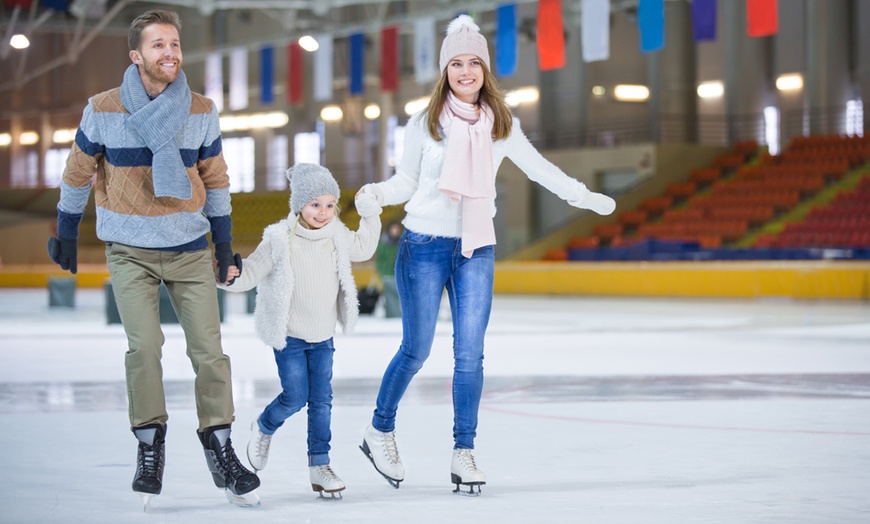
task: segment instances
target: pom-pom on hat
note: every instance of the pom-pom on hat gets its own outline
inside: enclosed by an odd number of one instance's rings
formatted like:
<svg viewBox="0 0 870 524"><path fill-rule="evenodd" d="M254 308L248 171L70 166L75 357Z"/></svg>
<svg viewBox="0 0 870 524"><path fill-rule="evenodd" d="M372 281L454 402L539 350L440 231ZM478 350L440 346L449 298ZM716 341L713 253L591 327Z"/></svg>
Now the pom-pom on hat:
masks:
<svg viewBox="0 0 870 524"><path fill-rule="evenodd" d="M315 164L301 163L287 170L286 175L290 183L291 194L290 199L290 209L293 214L298 214L307 203L323 195L334 195L338 201L340 194L339 186L329 171L325 167Z"/></svg>
<svg viewBox="0 0 870 524"><path fill-rule="evenodd" d="M478 27L470 16L462 14L458 16L450 22L447 28L446 36L442 43L439 62L440 71L443 73L449 62L454 57L465 54L476 55L482 59L487 68L491 70L489 50L486 39L479 31Z"/></svg>

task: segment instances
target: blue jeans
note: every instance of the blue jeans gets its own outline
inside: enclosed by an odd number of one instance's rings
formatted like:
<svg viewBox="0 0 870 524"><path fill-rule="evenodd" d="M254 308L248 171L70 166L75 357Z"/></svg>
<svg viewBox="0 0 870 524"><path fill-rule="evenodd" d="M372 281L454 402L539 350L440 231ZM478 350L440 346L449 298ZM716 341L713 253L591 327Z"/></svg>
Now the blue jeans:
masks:
<svg viewBox="0 0 870 524"><path fill-rule="evenodd" d="M258 418L258 425L264 434L272 435L291 416L308 403L308 446L309 466L329 464L329 456L331 433L330 427L332 400L332 389L331 385L333 362L334 346L332 338L322 342L313 343L287 336L285 349L273 349L280 379L282 391L264 410Z"/></svg>
<svg viewBox="0 0 870 524"><path fill-rule="evenodd" d="M447 289L453 320L454 371L452 388L454 413L454 447L473 449L478 419L478 413L483 384L483 366L484 338L491 312L494 268L494 246L487 246L475 250L471 258L465 258L461 253L461 239L436 237L406 230L402 237L396 264L396 276L402 311L403 335L401 346L387 368L381 383L372 423L374 428L383 432L393 431L399 402L414 376L421 368L428 357L433 343L438 314L443 291Z"/></svg>

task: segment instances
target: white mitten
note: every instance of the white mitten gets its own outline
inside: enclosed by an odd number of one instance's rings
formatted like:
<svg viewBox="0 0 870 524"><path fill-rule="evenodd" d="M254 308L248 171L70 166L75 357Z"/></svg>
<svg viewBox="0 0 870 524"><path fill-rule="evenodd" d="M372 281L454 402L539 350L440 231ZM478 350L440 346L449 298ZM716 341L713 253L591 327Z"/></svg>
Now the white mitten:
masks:
<svg viewBox="0 0 870 524"><path fill-rule="evenodd" d="M358 195L355 199L355 206L360 217L368 217L380 215L382 211L382 207L374 194L366 192Z"/></svg>
<svg viewBox="0 0 870 524"><path fill-rule="evenodd" d="M604 194L588 191L585 196L577 200L569 200L568 204L574 207L591 210L600 215L610 215L616 208L615 200Z"/></svg>
<svg viewBox="0 0 870 524"><path fill-rule="evenodd" d="M376 198L379 205L383 205L384 201L384 196L383 192L380 187L376 184L366 184L360 189L360 193L372 195Z"/></svg>

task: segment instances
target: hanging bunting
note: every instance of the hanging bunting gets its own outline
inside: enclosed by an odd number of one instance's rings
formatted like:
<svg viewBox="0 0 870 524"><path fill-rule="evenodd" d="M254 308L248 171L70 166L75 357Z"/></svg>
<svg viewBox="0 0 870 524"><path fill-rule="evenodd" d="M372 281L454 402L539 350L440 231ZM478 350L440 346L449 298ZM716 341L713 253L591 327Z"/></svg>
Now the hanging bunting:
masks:
<svg viewBox="0 0 870 524"><path fill-rule="evenodd" d="M219 113L223 111L224 101L222 66L222 55L218 52L207 53L205 64L205 96L213 101Z"/></svg>
<svg viewBox="0 0 870 524"><path fill-rule="evenodd" d="M348 53L349 57L349 95L362 95L364 92L364 66L365 36L363 33L353 33L348 39L348 43L349 49Z"/></svg>
<svg viewBox="0 0 870 524"><path fill-rule="evenodd" d="M638 21L640 33L640 42L641 52L648 53L662 49L664 46L664 31L665 27L664 12L664 0L639 0L638 9Z"/></svg>
<svg viewBox="0 0 870 524"><path fill-rule="evenodd" d="M382 92L394 92L398 90L399 82L399 35L397 26L384 27L381 32L381 55L380 60L381 88Z"/></svg>
<svg viewBox="0 0 870 524"><path fill-rule="evenodd" d="M751 37L761 37L773 35L778 32L778 13L777 0L747 0L747 21L748 35Z"/></svg>
<svg viewBox="0 0 870 524"><path fill-rule="evenodd" d="M230 74L229 97L229 109L235 111L248 107L248 78L247 55L247 49L239 47L232 50L230 56Z"/></svg>
<svg viewBox="0 0 870 524"><path fill-rule="evenodd" d="M261 47L260 54L260 103L266 105L271 104L274 100L274 48L270 46Z"/></svg>
<svg viewBox="0 0 870 524"><path fill-rule="evenodd" d="M583 61L588 62L601 61L609 59L610 15L610 0L582 0L581 11L582 15L581 22L581 34Z"/></svg>
<svg viewBox="0 0 870 524"><path fill-rule="evenodd" d="M69 9L69 0L43 0L42 4L44 8L54 10L60 12L67 12Z"/></svg>
<svg viewBox="0 0 870 524"><path fill-rule="evenodd" d="M561 0L539 0L537 22L537 46L539 62L539 68L541 71L559 69L566 65L564 30L561 6Z"/></svg>
<svg viewBox="0 0 870 524"><path fill-rule="evenodd" d="M314 76L313 83L314 99L317 101L330 101L333 96L333 37L329 34L314 35L319 45L317 50L314 54Z"/></svg>
<svg viewBox="0 0 870 524"><path fill-rule="evenodd" d="M691 5L691 11L694 39L696 42L703 41L712 41L716 39L717 14L717 0L692 0Z"/></svg>
<svg viewBox="0 0 870 524"><path fill-rule="evenodd" d="M296 40L287 46L287 101L292 104L300 103L304 101L304 55L301 47Z"/></svg>
<svg viewBox="0 0 870 524"><path fill-rule="evenodd" d="M427 17L419 19L414 22L414 61L415 79L418 84L424 84L435 80L442 74L437 70L435 53L436 45L436 22L434 18Z"/></svg>
<svg viewBox="0 0 870 524"><path fill-rule="evenodd" d="M512 76L516 73L518 49L518 33L516 13L516 4L505 4L497 7L496 12L496 35L495 42L496 74L501 77L507 77Z"/></svg>

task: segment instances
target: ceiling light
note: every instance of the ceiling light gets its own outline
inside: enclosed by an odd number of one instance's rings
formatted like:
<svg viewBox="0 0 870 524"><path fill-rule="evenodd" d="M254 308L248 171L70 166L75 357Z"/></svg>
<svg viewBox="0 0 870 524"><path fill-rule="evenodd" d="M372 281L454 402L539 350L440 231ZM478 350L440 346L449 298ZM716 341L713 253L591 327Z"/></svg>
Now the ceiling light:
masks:
<svg viewBox="0 0 870 524"><path fill-rule="evenodd" d="M368 104L364 109L364 116L369 120L375 120L380 116L381 112L380 107L376 104Z"/></svg>
<svg viewBox="0 0 870 524"><path fill-rule="evenodd" d="M704 82L698 85L697 92L698 97L706 99L707 98L719 98L723 96L724 92L724 84L720 81L707 81L709 82Z"/></svg>
<svg viewBox="0 0 870 524"><path fill-rule="evenodd" d="M537 102L539 99L539 90L534 87L527 87L525 88L521 88L508 92L505 97L506 103L511 107L516 107L523 103L528 103Z"/></svg>
<svg viewBox="0 0 870 524"><path fill-rule="evenodd" d="M315 38L309 35L306 35L298 39L299 46L306 51L310 52L314 52L319 48L319 44Z"/></svg>
<svg viewBox="0 0 870 524"><path fill-rule="evenodd" d="M53 142L58 144L69 143L73 142L77 133L77 129L59 129L54 131L53 136Z"/></svg>
<svg viewBox="0 0 870 524"><path fill-rule="evenodd" d="M30 44L29 39L25 35L21 34L16 34L11 37L9 42L10 46L16 49L23 49L28 48Z"/></svg>
<svg viewBox="0 0 870 524"><path fill-rule="evenodd" d="M599 85L597 85L592 88L592 94L599 97L604 95L606 91L604 87Z"/></svg>
<svg viewBox="0 0 870 524"><path fill-rule="evenodd" d="M643 85L630 85L623 84L614 86L614 96L616 100L626 102L639 102L646 101L649 97L649 89Z"/></svg>
<svg viewBox="0 0 870 524"><path fill-rule="evenodd" d="M779 76L776 80L776 86L778 90L783 91L800 90L803 86L803 82L802 75L798 73L794 73L790 74L784 74Z"/></svg>
<svg viewBox="0 0 870 524"><path fill-rule="evenodd" d="M39 142L39 134L34 131L28 131L22 132L19 136L19 143L22 145L33 145Z"/></svg>
<svg viewBox="0 0 870 524"><path fill-rule="evenodd" d="M333 122L342 120L343 115L343 111L339 106L335 105L324 106L320 113L320 117L323 121L328 122Z"/></svg>
<svg viewBox="0 0 870 524"><path fill-rule="evenodd" d="M11 145L11 134L7 133L0 133L0 147L7 146Z"/></svg>
<svg viewBox="0 0 870 524"><path fill-rule="evenodd" d="M410 116L426 108L429 103L430 97L426 96L412 100L406 103L404 107L405 113Z"/></svg>

